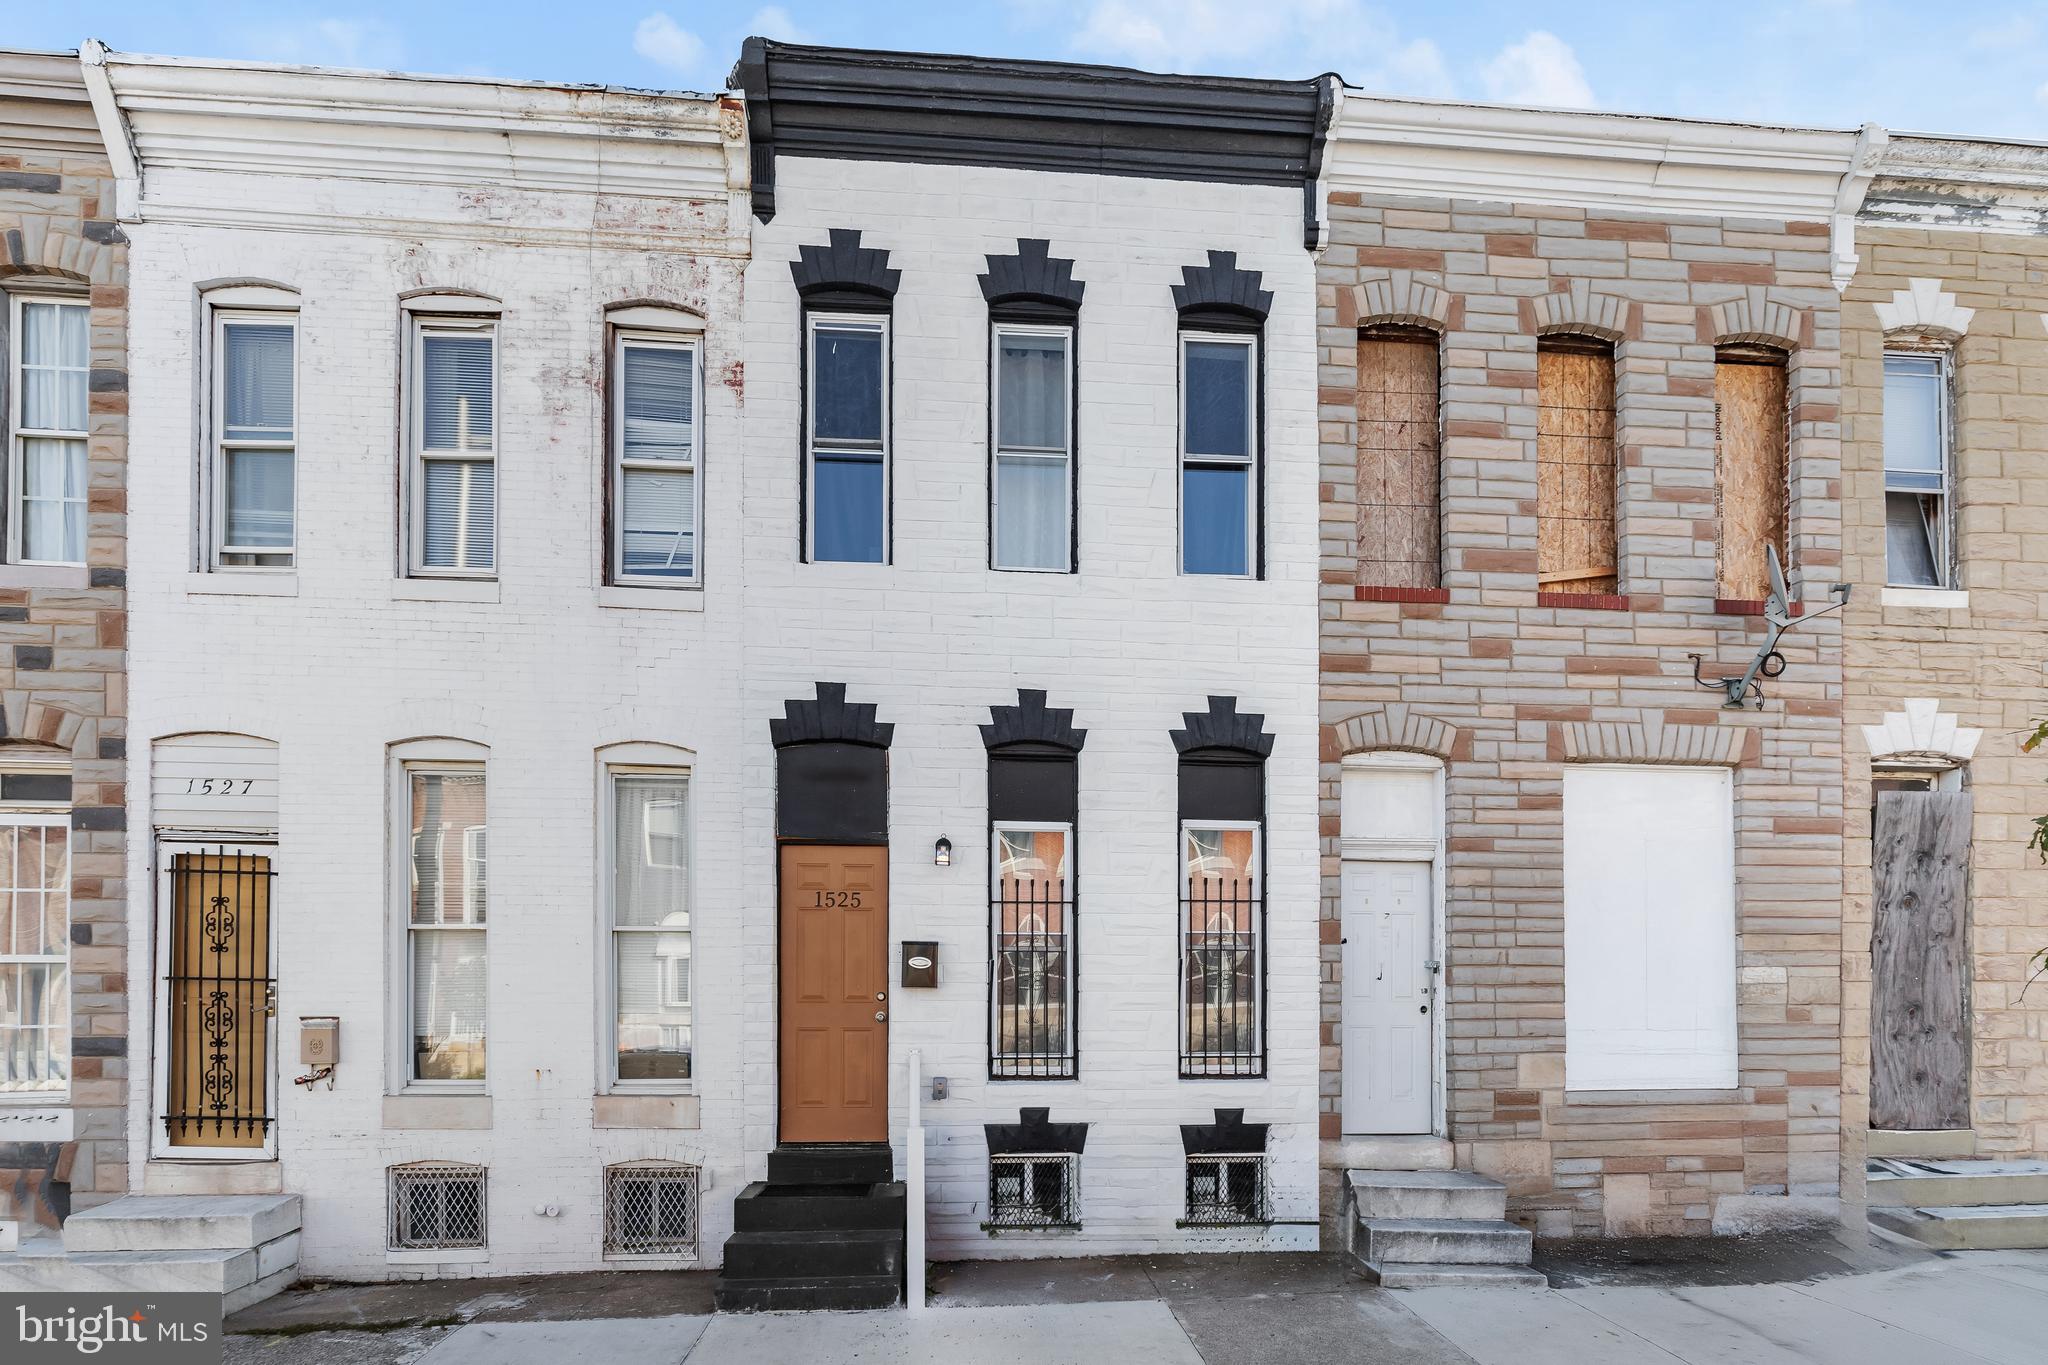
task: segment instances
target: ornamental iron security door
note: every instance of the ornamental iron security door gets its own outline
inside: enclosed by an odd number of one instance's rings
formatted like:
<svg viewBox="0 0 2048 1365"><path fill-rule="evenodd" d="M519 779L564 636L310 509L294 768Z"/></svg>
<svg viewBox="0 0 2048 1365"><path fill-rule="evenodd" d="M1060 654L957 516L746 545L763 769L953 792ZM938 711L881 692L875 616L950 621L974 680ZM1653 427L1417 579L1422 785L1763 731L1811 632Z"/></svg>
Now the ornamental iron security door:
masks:
<svg viewBox="0 0 2048 1365"><path fill-rule="evenodd" d="M168 1067L164 1121L169 1143L174 1147L263 1148L274 1120L271 1110L271 1019L275 1012L275 980L271 973L271 897L275 874L270 857L221 847L212 852L175 853L170 872L171 906L166 977Z"/></svg>

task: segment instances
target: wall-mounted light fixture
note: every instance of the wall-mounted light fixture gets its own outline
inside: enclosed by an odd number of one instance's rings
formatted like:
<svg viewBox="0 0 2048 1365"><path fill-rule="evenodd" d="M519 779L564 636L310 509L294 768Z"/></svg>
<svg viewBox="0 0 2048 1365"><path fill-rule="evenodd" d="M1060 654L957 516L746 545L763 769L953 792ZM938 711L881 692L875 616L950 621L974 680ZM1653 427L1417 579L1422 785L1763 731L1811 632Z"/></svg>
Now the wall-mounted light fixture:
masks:
<svg viewBox="0 0 2048 1365"><path fill-rule="evenodd" d="M942 834L936 841L933 847L933 862L935 866L950 866L952 861L952 845L950 839Z"/></svg>

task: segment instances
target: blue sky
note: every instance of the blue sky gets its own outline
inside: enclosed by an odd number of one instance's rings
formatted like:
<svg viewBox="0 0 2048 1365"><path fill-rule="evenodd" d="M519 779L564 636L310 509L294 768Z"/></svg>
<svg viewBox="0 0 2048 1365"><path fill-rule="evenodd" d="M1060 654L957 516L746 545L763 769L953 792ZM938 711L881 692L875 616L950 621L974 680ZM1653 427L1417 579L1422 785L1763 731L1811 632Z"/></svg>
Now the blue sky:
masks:
<svg viewBox="0 0 2048 1365"><path fill-rule="evenodd" d="M65 49L92 35L127 50L692 89L719 87L746 33L856 46L1088 60L1219 74L1308 76L1330 68L1374 91L1846 126L1872 119L1893 128L2048 139L2048 1L1797 0L1704 4L1596 0L1586 3L1315 0L916 0L884 5L845 0L721 3L716 0L408 0L181 4L154 0L0 0L0 43Z"/></svg>

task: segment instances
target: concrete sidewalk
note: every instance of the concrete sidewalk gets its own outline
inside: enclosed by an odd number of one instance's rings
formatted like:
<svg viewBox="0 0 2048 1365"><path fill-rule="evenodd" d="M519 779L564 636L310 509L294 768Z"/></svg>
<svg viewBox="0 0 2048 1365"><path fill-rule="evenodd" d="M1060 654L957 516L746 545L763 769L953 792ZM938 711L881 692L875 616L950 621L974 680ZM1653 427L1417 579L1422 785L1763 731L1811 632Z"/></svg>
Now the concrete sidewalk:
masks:
<svg viewBox="0 0 2048 1365"><path fill-rule="evenodd" d="M1727 1241L1671 1251L1559 1253L1546 1268L1559 1288L1385 1291L1364 1283L1338 1256L1188 1256L939 1266L927 1313L710 1315L701 1275L619 1275L330 1287L295 1292L229 1320L227 1360L244 1365L556 1365L585 1358L620 1365L1082 1365L1317 1365L1321 1362L1418 1365L1896 1365L2035 1365L2048 1357L2048 1252L1922 1254L1885 1248Z"/></svg>

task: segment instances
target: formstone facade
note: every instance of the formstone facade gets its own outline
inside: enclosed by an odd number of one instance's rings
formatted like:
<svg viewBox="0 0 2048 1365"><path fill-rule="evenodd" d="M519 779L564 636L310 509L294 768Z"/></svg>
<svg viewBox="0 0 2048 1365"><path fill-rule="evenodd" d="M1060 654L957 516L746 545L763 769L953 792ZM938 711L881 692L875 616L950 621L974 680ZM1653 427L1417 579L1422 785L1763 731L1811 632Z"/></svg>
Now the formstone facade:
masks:
<svg viewBox="0 0 2048 1365"><path fill-rule="evenodd" d="M34 773L45 785L29 803L7 802L5 810L32 809L32 817L63 813L60 780L69 782L69 1009L68 1088L0 1087L0 1219L51 1228L69 1211L105 1201L128 1188L122 1114L128 1071L129 1007L123 882L126 607L127 251L115 219L114 181L96 129L75 55L0 52L0 292L0 304L28 297L89 306L83 563L23 563L11 551L0 566L0 691L0 772ZM22 505L10 478L8 514ZM0 312L0 338L6 333L14 308ZM11 364L0 390L13 385Z"/></svg>
<svg viewBox="0 0 2048 1365"><path fill-rule="evenodd" d="M1759 603L1717 597L1716 347L1761 342L1783 353L1789 389L1788 572L1794 601L1818 614L1841 573L1840 310L1832 281L1830 203L1850 165L1849 135L1745 128L1738 153L1808 178L1806 194L1707 213L1686 174L1593 184L1569 148L1574 135L1657 157L1632 142L1643 124L1351 97L1334 134L1327 243L1317 297L1322 442L1322 1132L1326 1220L1340 1170L1385 1161L1377 1140L1345 1132L1342 874L1351 838L1341 812L1346 759L1411 752L1442 762L1442 919L1434 1130L1459 1166L1508 1183L1511 1216L1544 1234L1700 1233L1738 1218L1746 1196L1819 1196L1773 1207L1821 1210L1837 1188L1841 1063L1842 623L1813 614L1784 636L1782 675L1766 683L1761 707L1724 708L1709 680L1741 673L1765 638ZM1588 1092L1570 1085L1566 1065L1563 778L1573 764L1721 767L1733 774L1739 1083L1733 1088ZM1441 361L1440 587L1384 587L1360 564L1360 330L1391 324L1426 330ZM1613 346L1618 583L1614 593L1555 595L1538 589L1538 340L1561 333ZM1399 141L1390 134L1425 115L1444 150L1433 174L1456 198L1377 193L1404 180ZM1554 147L1498 152L1496 121ZM1659 126L1643 143L1691 136L1683 125Z"/></svg>
<svg viewBox="0 0 2048 1365"><path fill-rule="evenodd" d="M2043 624L2048 618L2048 185L2048 159L2038 147L1898 136L1891 141L1857 229L1860 265L1844 300L1844 571L1857 588L1845 621L1845 687L1844 1120L1853 1139L1844 1149L1845 1192L1861 1190L1870 1097L1873 771L1904 763L1949 764L1974 801L1967 916L1969 1095L1967 1132L1870 1135L1869 1155L1976 1156L2008 1160L2048 1155L2048 988L2026 990L2032 954L2048 944L2048 869L2027 846L2035 817L2048 812L2048 756L2022 754L2019 743L2044 711ZM1884 352L1901 344L1950 356L1950 448L1955 554L1953 578L1943 589L1886 586ZM1929 716L1909 750L1865 730L1904 719L1916 699Z"/></svg>

